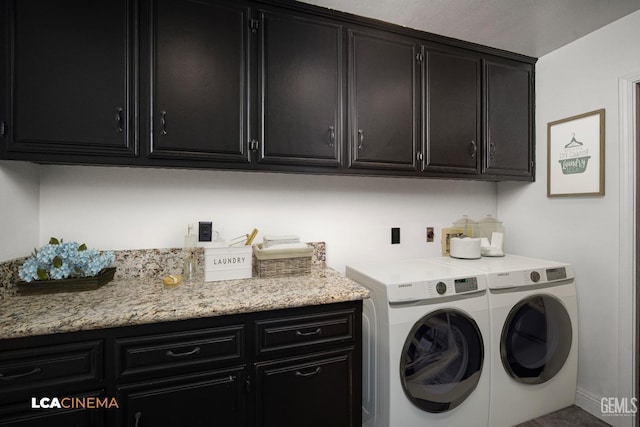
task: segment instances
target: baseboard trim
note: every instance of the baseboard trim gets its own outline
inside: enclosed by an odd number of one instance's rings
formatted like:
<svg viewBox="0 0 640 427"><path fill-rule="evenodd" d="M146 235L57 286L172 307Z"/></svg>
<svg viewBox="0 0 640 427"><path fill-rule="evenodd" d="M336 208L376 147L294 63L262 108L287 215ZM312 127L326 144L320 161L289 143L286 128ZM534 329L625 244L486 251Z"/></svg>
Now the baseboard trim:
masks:
<svg viewBox="0 0 640 427"><path fill-rule="evenodd" d="M583 389L578 388L576 392L576 400L575 404L582 409L606 423L616 427L634 427L634 416L606 416L602 415L601 402L602 397L596 396Z"/></svg>

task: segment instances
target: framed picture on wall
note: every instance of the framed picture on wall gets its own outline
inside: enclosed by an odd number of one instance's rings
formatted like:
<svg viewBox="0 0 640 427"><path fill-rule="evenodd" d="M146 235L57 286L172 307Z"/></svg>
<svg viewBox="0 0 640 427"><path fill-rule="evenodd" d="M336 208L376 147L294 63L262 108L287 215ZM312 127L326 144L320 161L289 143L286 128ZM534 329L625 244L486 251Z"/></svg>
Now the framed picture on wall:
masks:
<svg viewBox="0 0 640 427"><path fill-rule="evenodd" d="M579 115L548 123L548 142L547 197L592 196L604 196L604 146L605 124L605 110L601 109Z"/></svg>

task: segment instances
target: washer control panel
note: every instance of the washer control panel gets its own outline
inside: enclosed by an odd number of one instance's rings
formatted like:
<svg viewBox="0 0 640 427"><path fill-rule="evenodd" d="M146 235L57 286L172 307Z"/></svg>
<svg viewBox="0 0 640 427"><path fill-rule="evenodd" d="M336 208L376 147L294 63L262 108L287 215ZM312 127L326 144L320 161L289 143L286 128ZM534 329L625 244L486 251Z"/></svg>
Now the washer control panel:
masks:
<svg viewBox="0 0 640 427"><path fill-rule="evenodd" d="M476 292L480 290L477 277L473 276L474 277L466 277L454 279L445 279L427 282L427 297L430 298Z"/></svg>

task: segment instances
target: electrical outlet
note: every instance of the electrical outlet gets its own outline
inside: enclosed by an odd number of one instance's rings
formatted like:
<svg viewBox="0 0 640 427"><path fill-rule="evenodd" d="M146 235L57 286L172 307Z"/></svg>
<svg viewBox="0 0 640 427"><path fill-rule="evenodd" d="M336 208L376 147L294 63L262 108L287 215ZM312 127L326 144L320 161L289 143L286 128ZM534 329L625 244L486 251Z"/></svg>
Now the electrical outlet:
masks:
<svg viewBox="0 0 640 427"><path fill-rule="evenodd" d="M426 242L428 242L429 243L434 241L434 227L427 227L426 230Z"/></svg>
<svg viewBox="0 0 640 427"><path fill-rule="evenodd" d="M198 237L198 241L201 242L211 242L212 240L212 222L199 222Z"/></svg>
<svg viewBox="0 0 640 427"><path fill-rule="evenodd" d="M400 242L400 228L398 227L393 227L395 228L391 228L391 244L399 244Z"/></svg>

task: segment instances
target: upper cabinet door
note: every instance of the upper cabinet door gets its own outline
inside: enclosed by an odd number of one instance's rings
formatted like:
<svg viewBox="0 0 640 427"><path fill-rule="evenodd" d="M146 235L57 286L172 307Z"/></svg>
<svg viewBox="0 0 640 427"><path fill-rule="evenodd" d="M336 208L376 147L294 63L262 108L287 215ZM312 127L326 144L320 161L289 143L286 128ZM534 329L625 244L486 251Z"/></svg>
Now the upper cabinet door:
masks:
<svg viewBox="0 0 640 427"><path fill-rule="evenodd" d="M417 60L418 46L413 40L387 33L352 31L349 34L349 112L350 167L398 170L417 170L416 158L419 135L419 95L418 64Z"/></svg>
<svg viewBox="0 0 640 427"><path fill-rule="evenodd" d="M425 131L426 139L425 143L424 170L433 172L475 174L479 173L481 146L480 136L481 132L481 69L479 57L458 52L450 47L446 50L436 49L426 46L425 51Z"/></svg>
<svg viewBox="0 0 640 427"><path fill-rule="evenodd" d="M486 83L485 92L486 135L485 140L486 148L483 173L534 179L533 148L533 66L529 64L503 60L498 61L487 60L485 64Z"/></svg>
<svg viewBox="0 0 640 427"><path fill-rule="evenodd" d="M133 7L128 0L100 0L96 1L76 0L13 0L4 4L10 31L7 46L7 56L10 66L10 117L3 119L8 151L50 154L61 160L74 155L107 156L132 156L136 154L135 131L136 106L132 84L135 73L132 36L136 19L132 12Z"/></svg>
<svg viewBox="0 0 640 427"><path fill-rule="evenodd" d="M342 103L343 74L342 45L342 26L316 18L264 11L260 13L259 70L259 139L261 143L258 162L304 165L341 166L343 124Z"/></svg>
<svg viewBox="0 0 640 427"><path fill-rule="evenodd" d="M148 56L144 60L148 81L143 80L144 90L149 90L150 116L147 130L150 134L149 157L207 161L248 161L246 133L247 122L249 9L233 2L176 0L158 0L151 2L151 22L144 26L148 38Z"/></svg>

